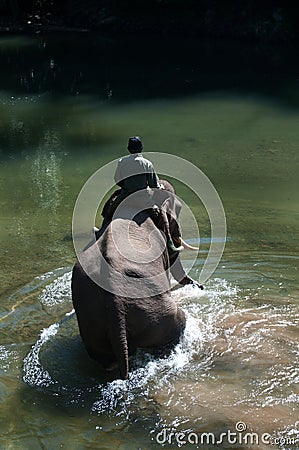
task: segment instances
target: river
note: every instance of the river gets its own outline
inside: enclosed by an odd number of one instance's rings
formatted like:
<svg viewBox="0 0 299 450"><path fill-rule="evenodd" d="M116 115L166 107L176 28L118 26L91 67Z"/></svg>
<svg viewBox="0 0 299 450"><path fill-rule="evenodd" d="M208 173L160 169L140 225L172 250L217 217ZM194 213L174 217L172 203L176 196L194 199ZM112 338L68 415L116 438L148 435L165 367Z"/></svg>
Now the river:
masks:
<svg viewBox="0 0 299 450"><path fill-rule="evenodd" d="M1 428L0 447L4 449L80 449L219 448L273 448L291 450L298 447L298 383L298 171L299 117L298 62L294 49L230 42L186 40L124 39L104 39L96 35L62 35L0 37L1 84L0 97L1 214L0 245L2 258L0 324L1 328L0 351ZM186 312L187 326L181 341L169 357L155 357L140 350L130 363L131 371L129 381L112 380L87 356L80 339L75 315L72 311L70 288L71 270L75 257L71 235L72 215L76 199L83 185L96 170L126 153L127 138L134 134L142 135L145 151L169 153L190 161L202 170L214 185L222 201L227 221L227 238L223 258L202 291L189 287L174 289L173 296ZM189 274L197 279L209 250L211 230L207 213L189 188L177 182L177 192L194 213L200 232L200 252ZM187 269L190 264L188 253L182 253L182 262Z"/></svg>

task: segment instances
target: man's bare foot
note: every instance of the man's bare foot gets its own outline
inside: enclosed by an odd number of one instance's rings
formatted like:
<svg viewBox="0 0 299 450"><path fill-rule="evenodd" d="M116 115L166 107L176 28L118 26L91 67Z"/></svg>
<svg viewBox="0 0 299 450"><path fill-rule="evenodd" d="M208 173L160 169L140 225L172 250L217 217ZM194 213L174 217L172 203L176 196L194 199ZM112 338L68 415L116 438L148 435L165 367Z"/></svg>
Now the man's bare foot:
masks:
<svg viewBox="0 0 299 450"><path fill-rule="evenodd" d="M179 285L180 284L184 286L184 285L188 285L190 284L197 287L202 290L204 289L203 285L202 285L198 283L194 280L188 276L187 275L180 281Z"/></svg>

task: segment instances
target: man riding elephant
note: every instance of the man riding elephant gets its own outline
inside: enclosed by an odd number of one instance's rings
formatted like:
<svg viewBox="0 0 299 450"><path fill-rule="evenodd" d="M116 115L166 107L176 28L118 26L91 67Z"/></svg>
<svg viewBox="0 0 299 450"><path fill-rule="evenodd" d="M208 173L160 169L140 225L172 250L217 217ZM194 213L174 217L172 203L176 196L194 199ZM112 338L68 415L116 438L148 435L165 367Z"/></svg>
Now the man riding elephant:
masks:
<svg viewBox="0 0 299 450"><path fill-rule="evenodd" d="M135 208L139 206L140 210L147 210L157 228L164 232L166 239L168 253L173 266L173 274L176 280L182 285L191 284L196 285L202 289L202 286L189 277L185 272L178 257L180 253L184 248L180 239L181 235L178 220L179 211L178 210L174 221L176 225L176 238L172 238L169 225L170 216L169 211L175 211L174 205L169 205L173 196L175 198L173 189L171 185L167 189L159 179L155 171L153 164L142 155L143 145L139 136L129 137L127 150L131 154L120 159L114 176L114 180L121 189L116 190L111 196L103 208L102 215L104 218L102 226L102 230L106 228L111 221L115 212L124 200L129 198L132 194L132 200ZM169 196L169 189L173 190L172 196ZM176 198L176 204L181 206Z"/></svg>
<svg viewBox="0 0 299 450"><path fill-rule="evenodd" d="M136 198L140 197L140 203L141 209L148 209L158 227L162 223L162 230L165 234L167 241L167 247L170 253L179 252L183 250L182 246L176 247L172 239L169 228L169 224L166 211L163 208L159 209L152 199L152 193L149 189L164 189L163 185L161 185L152 163L141 155L143 149L143 145L139 136L129 137L128 146L129 155L120 159L114 176L114 180L121 189L114 192L107 204L102 213L104 218L103 227L110 222L115 211L122 201L130 195L140 191L139 195L133 197L136 204Z"/></svg>

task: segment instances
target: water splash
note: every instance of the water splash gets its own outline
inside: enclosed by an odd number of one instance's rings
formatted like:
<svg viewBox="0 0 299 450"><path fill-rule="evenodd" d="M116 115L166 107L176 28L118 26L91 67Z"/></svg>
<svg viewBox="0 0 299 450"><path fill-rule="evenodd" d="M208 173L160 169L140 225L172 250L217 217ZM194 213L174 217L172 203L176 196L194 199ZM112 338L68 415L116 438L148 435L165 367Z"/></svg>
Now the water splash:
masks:
<svg viewBox="0 0 299 450"><path fill-rule="evenodd" d="M13 323L13 328L21 323L25 316L25 310L27 314L36 309L35 303L29 303L29 298L35 299L35 295L38 295L39 290L43 288L39 298L40 302L44 305L44 309L49 312L55 308L58 313L59 308L56 307L60 306L63 310L71 301L71 290L70 286L71 272L70 268L59 268L40 275L36 277L29 283L24 286L20 289L9 296L9 302L13 303L9 311L0 314L0 322L2 327L9 326L9 321Z"/></svg>
<svg viewBox="0 0 299 450"><path fill-rule="evenodd" d="M57 324L53 324L48 328L43 330L40 336L40 338L32 348L28 355L24 360L24 364L23 369L24 372L23 381L33 386L48 386L54 383L48 371L44 369L40 361L40 352L43 345L51 338L56 335L59 325Z"/></svg>
<svg viewBox="0 0 299 450"><path fill-rule="evenodd" d="M236 290L219 279L203 296L201 290L187 286L174 292L174 299L179 302L183 302L184 298L191 301L185 308L187 319L186 329L180 343L175 348L168 357L157 358L146 352L140 351L133 357L130 363L132 369L130 376L129 384L118 380L111 383L103 391L103 404L97 403L98 407L104 410L107 398L109 397L109 404L118 404L117 397L119 389L127 390L128 386L136 390L140 387L144 388L145 383L149 385L156 377L160 378L162 383L167 383L173 376L188 370L188 365L194 356L203 351L206 342L211 336L212 322L204 322L200 316L200 312L207 308L211 314L214 308L211 304L207 305L207 299L218 301L220 296L229 295ZM42 379L42 385L46 386L57 382L43 366L40 361L40 354L43 350L46 343L50 345L56 339L58 328L60 338L65 341L71 336L72 332L78 334L78 330L72 331L70 321L76 319L71 315L67 314L65 319L43 330L40 338L32 348L25 360L24 367L24 381L39 384ZM70 288L71 272L65 272L44 287L39 297L42 304L50 308L70 301ZM202 366L206 366L209 356L201 361ZM48 281L50 274L42 278ZM202 296L203 304L197 303ZM115 400L113 393L115 385Z"/></svg>
<svg viewBox="0 0 299 450"><path fill-rule="evenodd" d="M168 356L159 356L140 350L131 358L129 379L109 381L96 365L92 366L80 340L75 317L71 315L44 330L24 361L24 382L55 394L63 406L77 405L81 408L86 408L96 417L108 417L119 424L136 423L141 420L139 411L151 424L150 434L164 427L171 427L176 430L195 427L204 420L208 423L223 425L223 416L227 423L236 423L245 413L247 425L255 429L268 427L271 422L276 424L276 435L289 436L296 427L292 418L299 398L293 388L298 379L297 361L295 351L296 335L293 327L296 308L295 304L256 303L254 289L251 299L247 289L243 289L223 279L215 278L207 283L204 291L188 286L175 290L172 295L185 311L187 319L185 331L179 343ZM70 300L69 295L70 273L65 272L47 284L40 295L41 302L51 308ZM276 419L271 420L275 408Z"/></svg>
<svg viewBox="0 0 299 450"><path fill-rule="evenodd" d="M7 373L11 367L15 362L19 356L19 352L17 350L15 344L10 344L12 345L0 345L0 354L1 372Z"/></svg>
<svg viewBox="0 0 299 450"><path fill-rule="evenodd" d="M54 216L61 202L62 179L61 168L60 139L58 131L47 129L44 134L43 142L37 151L32 162L31 174L32 182L32 198L39 208L44 209L49 208Z"/></svg>
<svg viewBox="0 0 299 450"><path fill-rule="evenodd" d="M72 271L65 273L57 278L51 283L46 286L42 291L39 297L41 303L48 307L55 307L60 304L70 303L71 294L70 296L71 290L71 283Z"/></svg>
<svg viewBox="0 0 299 450"><path fill-rule="evenodd" d="M168 357L155 358L150 354L139 351L130 361L131 372L127 381L117 380L107 384L101 391L101 397L93 404L92 411L99 413L114 413L128 418L131 414L133 405L138 398L142 398L142 402L151 402L157 392L166 389L172 389L173 380L179 377L190 377L190 369L196 365L196 379L204 378L213 362L213 353L208 345L215 334L214 327L222 310L225 299L232 305L232 296L237 294L238 289L223 280L217 279L208 284L204 292L195 287L187 286L174 291L173 296L178 303L182 304L186 315L186 327L183 335L179 343Z"/></svg>

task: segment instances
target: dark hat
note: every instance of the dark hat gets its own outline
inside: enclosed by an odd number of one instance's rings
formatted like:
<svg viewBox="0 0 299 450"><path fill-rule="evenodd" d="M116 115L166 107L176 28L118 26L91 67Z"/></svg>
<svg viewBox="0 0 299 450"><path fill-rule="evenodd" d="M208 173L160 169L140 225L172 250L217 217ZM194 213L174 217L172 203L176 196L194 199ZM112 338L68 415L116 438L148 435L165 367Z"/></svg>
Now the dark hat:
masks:
<svg viewBox="0 0 299 450"><path fill-rule="evenodd" d="M136 136L132 137L130 137L128 143L128 147L127 147L130 152L135 153L133 152L138 152L142 151L143 147L142 141L141 141L140 137Z"/></svg>

